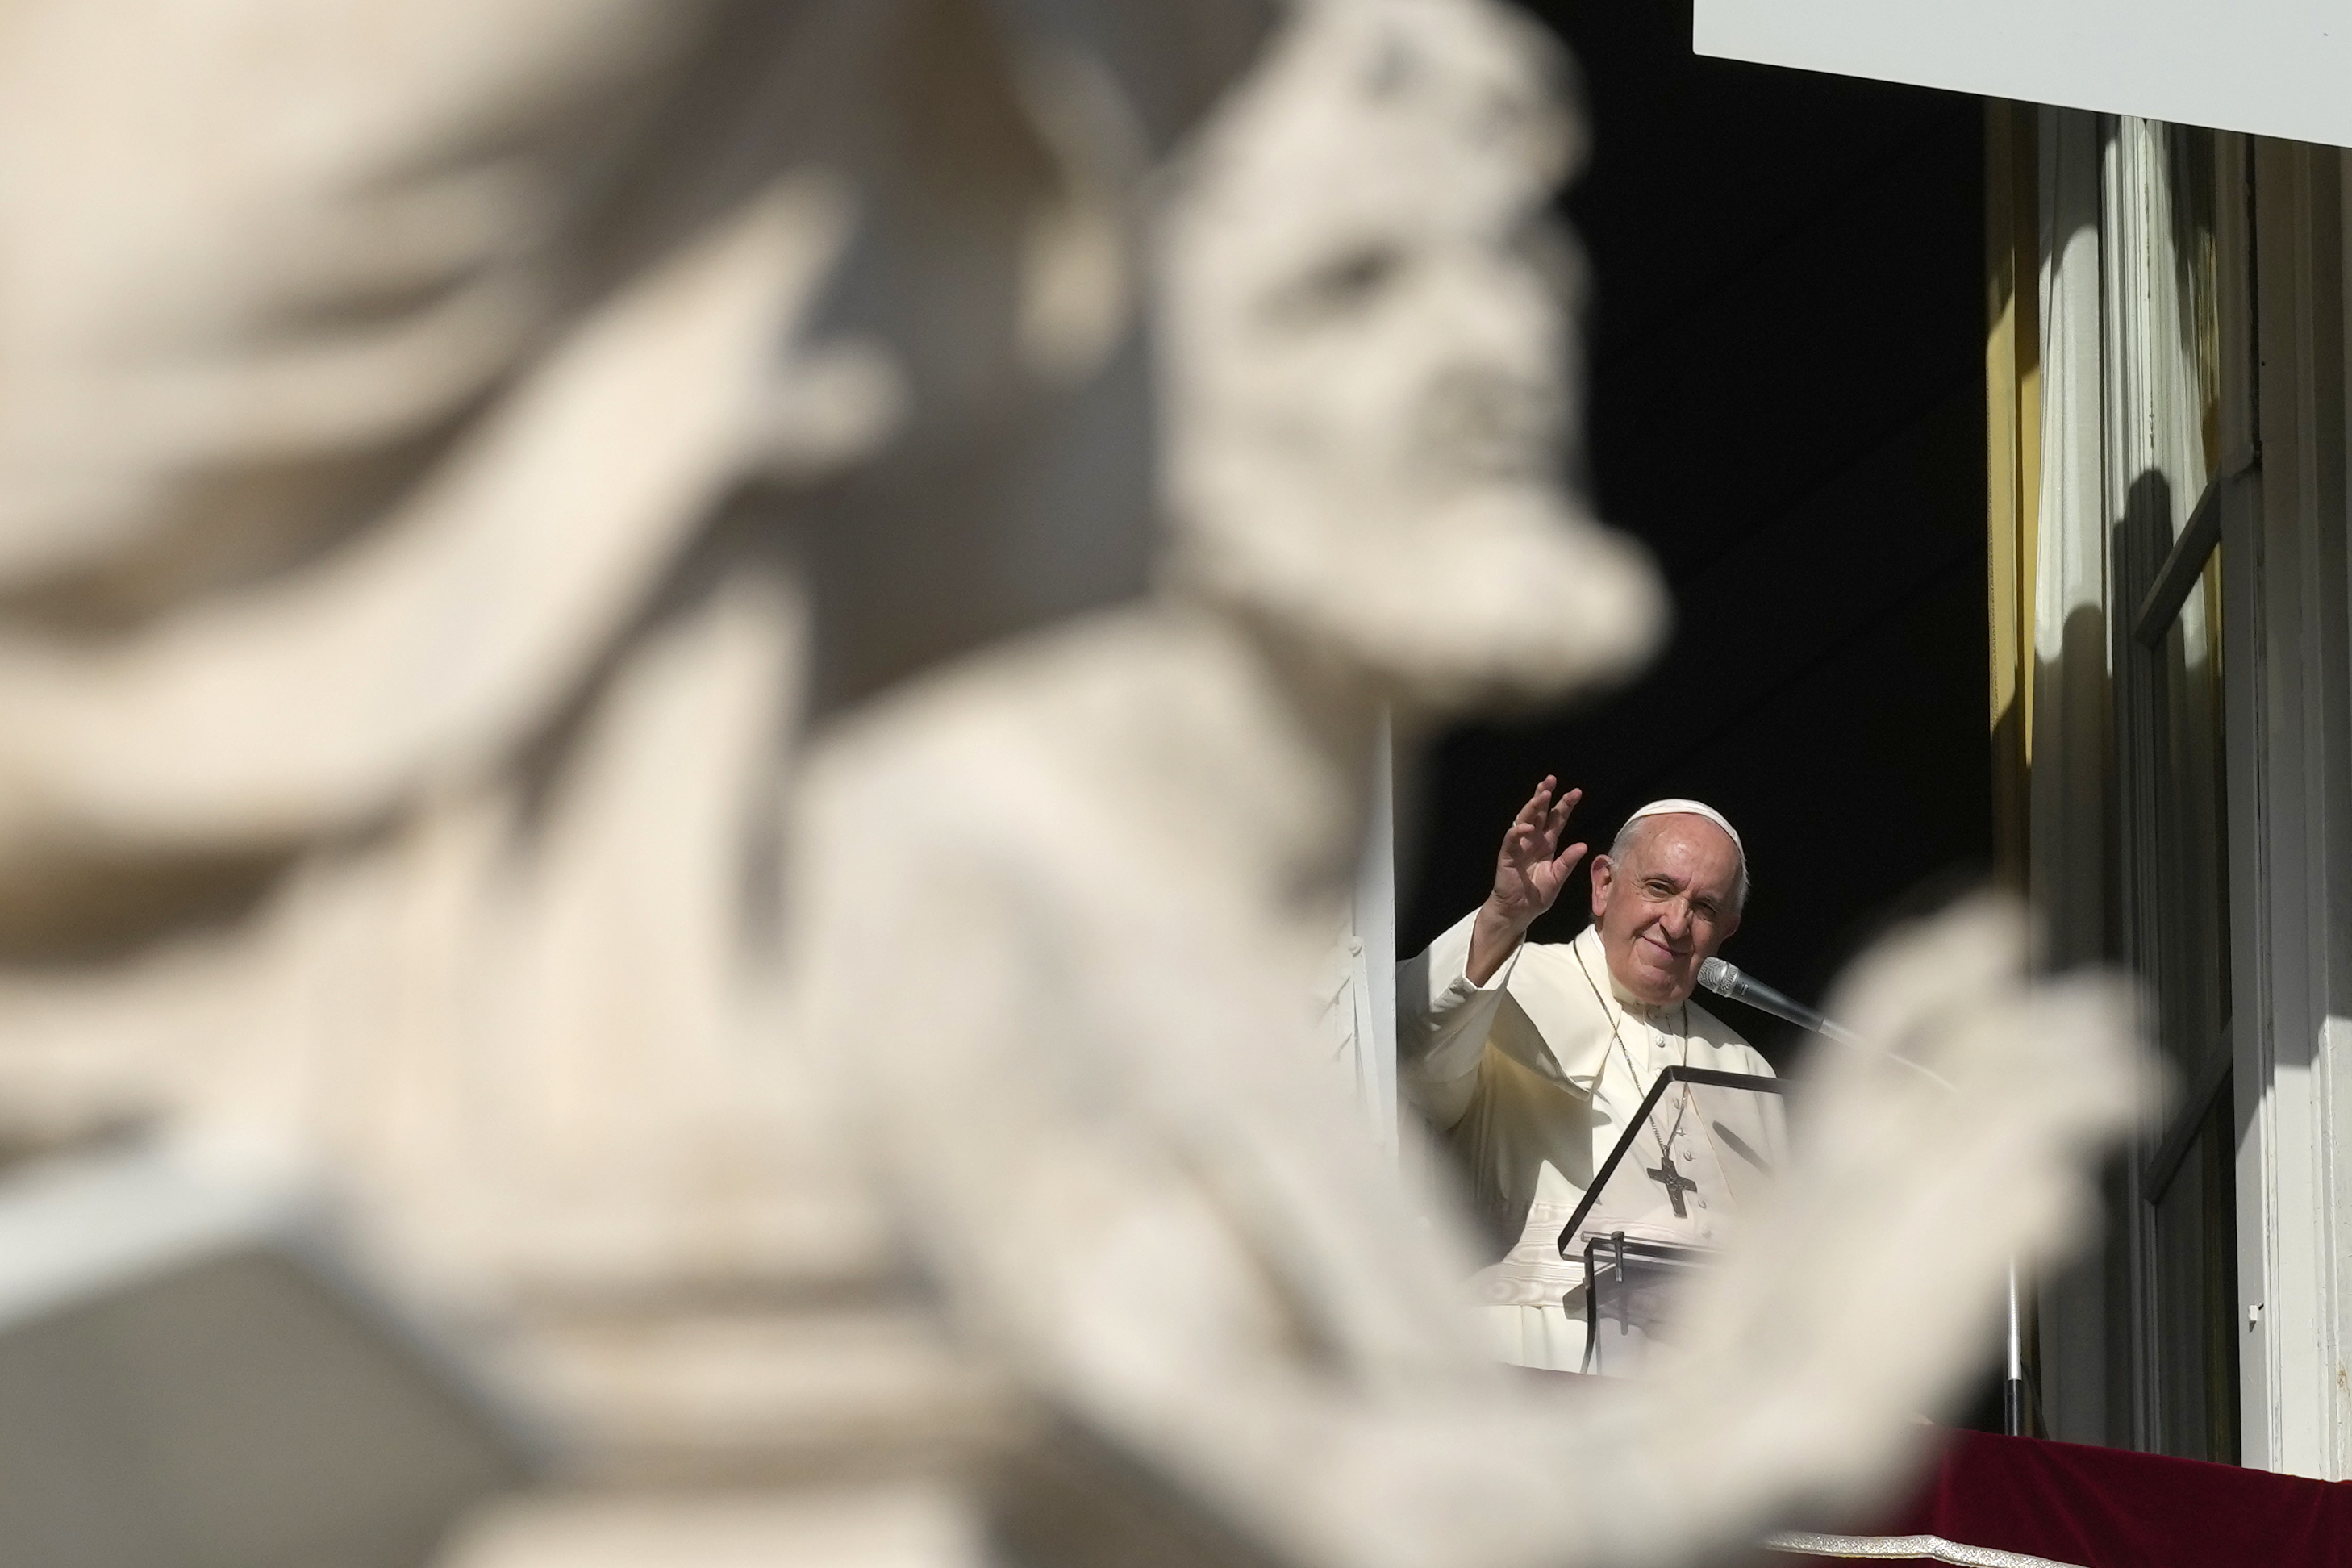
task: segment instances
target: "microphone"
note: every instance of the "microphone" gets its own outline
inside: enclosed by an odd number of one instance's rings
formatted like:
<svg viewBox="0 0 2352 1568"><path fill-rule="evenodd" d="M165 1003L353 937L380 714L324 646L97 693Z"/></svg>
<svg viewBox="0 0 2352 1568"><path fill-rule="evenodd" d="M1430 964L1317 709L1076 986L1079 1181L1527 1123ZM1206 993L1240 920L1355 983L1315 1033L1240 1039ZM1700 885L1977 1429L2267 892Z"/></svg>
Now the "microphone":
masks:
<svg viewBox="0 0 2352 1568"><path fill-rule="evenodd" d="M1859 1047L1864 1043L1850 1030L1748 975L1735 966L1717 957L1703 961L1697 978L1699 984L1712 993L1756 1007L1823 1037ZM1887 1052L1885 1058L1906 1068L1949 1091L1954 1087L1942 1076L1900 1054Z"/></svg>
<svg viewBox="0 0 2352 1568"><path fill-rule="evenodd" d="M1827 1037L1855 1044L1857 1037L1849 1030L1757 980L1718 957L1704 960L1697 976L1698 984L1710 992L1746 1004Z"/></svg>

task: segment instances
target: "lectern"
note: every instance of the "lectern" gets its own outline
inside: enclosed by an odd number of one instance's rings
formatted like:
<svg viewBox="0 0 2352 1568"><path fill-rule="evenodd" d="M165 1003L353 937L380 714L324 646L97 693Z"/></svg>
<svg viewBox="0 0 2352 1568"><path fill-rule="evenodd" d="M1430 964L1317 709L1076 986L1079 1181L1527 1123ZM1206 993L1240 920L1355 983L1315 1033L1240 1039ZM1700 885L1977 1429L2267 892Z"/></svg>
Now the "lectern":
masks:
<svg viewBox="0 0 2352 1568"><path fill-rule="evenodd" d="M1636 1374L1653 1347L1672 1338L1677 1285L1715 1259L1733 1237L1742 1206L1754 1202L1781 1165L1786 1142L1781 1083L1773 1078L1676 1066L1664 1068L1591 1182L1558 1240L1562 1258L1582 1258L1587 1334L1583 1371L1614 1377Z"/></svg>

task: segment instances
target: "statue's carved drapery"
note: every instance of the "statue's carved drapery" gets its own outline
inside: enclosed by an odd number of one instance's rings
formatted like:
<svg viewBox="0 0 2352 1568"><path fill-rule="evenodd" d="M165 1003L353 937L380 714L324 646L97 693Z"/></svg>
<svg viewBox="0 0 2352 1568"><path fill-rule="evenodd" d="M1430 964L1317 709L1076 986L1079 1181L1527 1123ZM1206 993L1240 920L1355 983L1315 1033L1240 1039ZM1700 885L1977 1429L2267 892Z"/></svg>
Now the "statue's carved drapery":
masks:
<svg viewBox="0 0 2352 1568"><path fill-rule="evenodd" d="M791 1500L819 1473L964 1478L1028 1555L1076 1560L1150 1540L1168 1553L1360 1563L1685 1561L1803 1502L1860 1497L1888 1478L1910 1410L1947 1394L2007 1248L2056 1246L2079 1194L2070 1162L2116 1124L2116 1026L2104 1000L2025 998L2000 971L1998 917L1958 918L1858 980L1853 1012L1960 1086L1936 1105L1850 1058L1816 1087L1836 1126L1775 1234L1709 1297L1685 1373L1601 1410L1534 1401L1478 1359L1454 1305L1455 1229L1417 1224L1321 1059L1307 1001L1353 872L1376 726L1596 689L1638 666L1663 630L1663 590L1558 480L1575 426L1570 247L1544 215L1577 143L1556 58L1528 25L1483 0L1299 0L1266 22L1255 8L862 4L224 4L112 24L69 5L20 5L0 27L0 221L13 229L0 325L0 1129L44 1154L133 1127L200 1162L292 1172L331 1201L357 1266L542 1439L543 1489L480 1521L452 1561L499 1568L634 1540L671 1562L811 1525ZM950 1520L926 1549L975 1550Z"/></svg>

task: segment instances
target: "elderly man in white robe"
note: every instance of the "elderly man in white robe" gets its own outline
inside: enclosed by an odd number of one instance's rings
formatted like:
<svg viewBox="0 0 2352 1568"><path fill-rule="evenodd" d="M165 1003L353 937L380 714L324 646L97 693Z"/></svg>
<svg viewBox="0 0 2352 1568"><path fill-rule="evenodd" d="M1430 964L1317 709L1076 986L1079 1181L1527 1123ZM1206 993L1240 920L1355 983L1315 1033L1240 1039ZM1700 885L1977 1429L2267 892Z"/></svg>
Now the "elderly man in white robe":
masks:
<svg viewBox="0 0 2352 1568"><path fill-rule="evenodd" d="M1721 814L1694 800L1658 800L1634 813L1591 869L1591 923L1570 943L1528 943L1525 933L1554 903L1588 847L1559 843L1580 794L1546 777L1505 833L1490 896L1399 971L1401 1086L1462 1159L1480 1218L1509 1252L1474 1279L1493 1352L1507 1363L1560 1371L1579 1371L1586 1342L1581 1259L1562 1257L1558 1237L1661 1070L1673 1065L1769 1077L1772 1068L1741 1036L1690 1000L1700 967L1738 928L1748 882L1743 844Z"/></svg>

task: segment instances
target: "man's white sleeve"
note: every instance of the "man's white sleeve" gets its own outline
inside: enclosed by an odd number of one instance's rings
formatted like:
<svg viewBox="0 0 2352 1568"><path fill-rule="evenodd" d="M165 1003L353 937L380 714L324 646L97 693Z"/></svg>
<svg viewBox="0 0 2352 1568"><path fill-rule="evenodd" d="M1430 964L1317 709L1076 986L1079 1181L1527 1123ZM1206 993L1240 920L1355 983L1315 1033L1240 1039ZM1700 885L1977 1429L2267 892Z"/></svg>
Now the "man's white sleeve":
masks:
<svg viewBox="0 0 2352 1568"><path fill-rule="evenodd" d="M1435 939L1424 952L1399 964L1397 981L1399 1084L1409 1099L1440 1129L1451 1127L1467 1110L1482 1050L1524 942L1513 951L1484 985L1473 984L1465 974L1475 910Z"/></svg>

